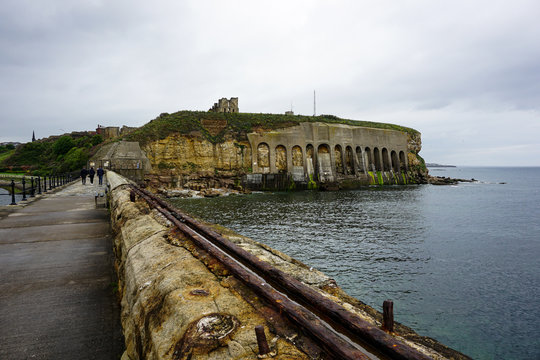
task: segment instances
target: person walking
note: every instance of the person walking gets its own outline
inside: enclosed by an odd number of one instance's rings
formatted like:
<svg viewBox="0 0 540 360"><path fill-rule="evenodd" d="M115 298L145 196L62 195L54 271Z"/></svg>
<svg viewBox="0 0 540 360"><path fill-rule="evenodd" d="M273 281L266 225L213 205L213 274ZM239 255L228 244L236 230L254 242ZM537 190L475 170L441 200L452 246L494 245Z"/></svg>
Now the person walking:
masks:
<svg viewBox="0 0 540 360"><path fill-rule="evenodd" d="M89 175L91 185L92 183L93 185L93 180L95 175L95 171L93 167L91 167L88 173Z"/></svg>
<svg viewBox="0 0 540 360"><path fill-rule="evenodd" d="M88 173L87 169L83 167L80 172L81 180L82 180L82 184L85 185L86 183L86 177L88 174Z"/></svg>
<svg viewBox="0 0 540 360"><path fill-rule="evenodd" d="M102 183L104 172L103 168L100 166L99 168L98 166L97 173L98 178L99 182L99 185L102 185Z"/></svg>

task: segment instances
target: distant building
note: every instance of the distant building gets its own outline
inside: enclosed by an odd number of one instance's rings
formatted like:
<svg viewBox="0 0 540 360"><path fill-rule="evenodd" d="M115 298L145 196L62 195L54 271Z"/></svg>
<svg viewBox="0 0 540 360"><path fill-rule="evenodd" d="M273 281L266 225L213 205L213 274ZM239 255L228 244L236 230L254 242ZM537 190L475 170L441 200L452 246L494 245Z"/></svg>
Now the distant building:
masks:
<svg viewBox="0 0 540 360"><path fill-rule="evenodd" d="M37 141L36 140L35 136L35 132L33 130L32 141L33 142Z"/></svg>
<svg viewBox="0 0 540 360"><path fill-rule="evenodd" d="M0 146L12 145L16 147L22 144L19 142L0 142Z"/></svg>
<svg viewBox="0 0 540 360"><path fill-rule="evenodd" d="M101 135L104 140L112 138L115 138L120 136L125 135L137 128L135 127L122 126L122 128L118 127L111 126L107 127L103 127L103 126L98 124L98 126L96 129L96 133L100 135Z"/></svg>
<svg viewBox="0 0 540 360"><path fill-rule="evenodd" d="M225 98L223 98L219 99L217 103L214 103L213 107L208 110L211 112L234 113L239 113L238 101L238 97L233 97L229 100Z"/></svg>
<svg viewBox="0 0 540 360"><path fill-rule="evenodd" d="M285 114L286 115L294 115L294 113L291 109L290 111L286 111Z"/></svg>

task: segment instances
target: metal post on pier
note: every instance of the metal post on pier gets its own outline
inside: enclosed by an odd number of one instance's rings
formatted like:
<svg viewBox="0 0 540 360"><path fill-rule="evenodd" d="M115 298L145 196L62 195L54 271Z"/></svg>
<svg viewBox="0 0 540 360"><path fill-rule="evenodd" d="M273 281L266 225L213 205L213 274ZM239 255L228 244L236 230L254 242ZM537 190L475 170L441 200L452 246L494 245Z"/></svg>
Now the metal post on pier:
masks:
<svg viewBox="0 0 540 360"><path fill-rule="evenodd" d="M41 179L39 175L36 180L37 182L38 195L41 195L42 194L41 187Z"/></svg>
<svg viewBox="0 0 540 360"><path fill-rule="evenodd" d="M11 189L12 201L10 205L17 205L15 201L15 183L13 179L11 181Z"/></svg>
<svg viewBox="0 0 540 360"><path fill-rule="evenodd" d="M385 300L383 303L383 329L389 332L393 332L394 330L394 324L393 305L393 301L391 300Z"/></svg>
<svg viewBox="0 0 540 360"><path fill-rule="evenodd" d="M46 193L47 191L47 177L48 176L44 175L43 180L44 185L43 188L43 192Z"/></svg>
<svg viewBox="0 0 540 360"><path fill-rule="evenodd" d="M23 199L22 197L21 201L26 201L27 199L26 194L26 190L25 183L26 185L25 177L22 178L23 194Z"/></svg>
<svg viewBox="0 0 540 360"><path fill-rule="evenodd" d="M34 179L35 178L31 177L31 184L30 197L35 197L35 190L34 183Z"/></svg>
<svg viewBox="0 0 540 360"><path fill-rule="evenodd" d="M265 355L269 353L270 351L265 334L264 328L265 327L260 325L255 327L256 336L259 350L259 355Z"/></svg>
<svg viewBox="0 0 540 360"><path fill-rule="evenodd" d="M52 190L53 189L52 184L52 177L50 174L49 179L49 190Z"/></svg>

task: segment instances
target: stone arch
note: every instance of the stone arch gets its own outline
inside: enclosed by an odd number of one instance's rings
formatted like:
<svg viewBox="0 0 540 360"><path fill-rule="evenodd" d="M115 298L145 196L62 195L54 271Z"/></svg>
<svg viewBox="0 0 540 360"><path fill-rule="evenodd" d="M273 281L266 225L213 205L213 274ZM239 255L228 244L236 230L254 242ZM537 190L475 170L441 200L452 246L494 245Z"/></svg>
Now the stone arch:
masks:
<svg viewBox="0 0 540 360"><path fill-rule="evenodd" d="M315 173L315 159L314 148L312 144L308 144L306 147L306 170L309 175L311 175Z"/></svg>
<svg viewBox="0 0 540 360"><path fill-rule="evenodd" d="M406 171L407 169L407 165L405 153L402 151L400 151L399 154L400 166L400 170L402 171Z"/></svg>
<svg viewBox="0 0 540 360"><path fill-rule="evenodd" d="M332 162L330 154L330 149L329 145L325 144L318 145L317 154L318 177L321 182L330 182L334 180L333 175Z"/></svg>
<svg viewBox="0 0 540 360"><path fill-rule="evenodd" d="M358 165L358 172L362 172L363 174L365 171L365 167L362 152L362 150L360 146L357 146L356 149L356 161Z"/></svg>
<svg viewBox="0 0 540 360"><path fill-rule="evenodd" d="M317 151L318 155L327 154L331 153L330 152L329 147L327 144L320 144Z"/></svg>
<svg viewBox="0 0 540 360"><path fill-rule="evenodd" d="M376 146L373 150L373 151L374 164L376 171L382 171L382 166L380 154L379 150Z"/></svg>
<svg viewBox="0 0 540 360"><path fill-rule="evenodd" d="M351 146L347 146L345 152L345 165L346 173L349 174L354 174L355 172L354 162L353 151Z"/></svg>
<svg viewBox="0 0 540 360"><path fill-rule="evenodd" d="M282 145L278 145L275 149L275 166L278 173L282 173L287 172L287 153L286 148Z"/></svg>
<svg viewBox="0 0 540 360"><path fill-rule="evenodd" d="M257 165L261 173L269 173L270 171L270 153L268 144L264 143L260 143L257 147Z"/></svg>
<svg viewBox="0 0 540 360"><path fill-rule="evenodd" d="M400 166L398 156L396 152L397 151L392 150L391 153L391 160L392 168L394 172L399 172L400 170Z"/></svg>
<svg viewBox="0 0 540 360"><path fill-rule="evenodd" d="M390 164L388 150L385 148L383 148L382 151L382 162L383 166L382 170L385 171L390 171Z"/></svg>
<svg viewBox="0 0 540 360"><path fill-rule="evenodd" d="M335 146L334 151L335 162L336 172L340 174L344 174L346 172L344 171L343 156L342 148L339 144Z"/></svg>
<svg viewBox="0 0 540 360"><path fill-rule="evenodd" d="M374 163L372 153L370 148L366 146L365 151L367 159L367 163L368 171L371 171L374 166Z"/></svg>
<svg viewBox="0 0 540 360"><path fill-rule="evenodd" d="M292 147L292 165L294 166L303 167L303 157L302 148L299 146L297 145Z"/></svg>

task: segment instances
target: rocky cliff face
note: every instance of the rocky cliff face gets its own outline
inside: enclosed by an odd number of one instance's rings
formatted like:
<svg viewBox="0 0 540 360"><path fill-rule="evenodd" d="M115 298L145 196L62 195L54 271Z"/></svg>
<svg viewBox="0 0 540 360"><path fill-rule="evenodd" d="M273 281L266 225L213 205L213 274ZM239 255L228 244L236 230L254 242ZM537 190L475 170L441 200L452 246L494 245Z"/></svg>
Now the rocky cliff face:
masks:
<svg viewBox="0 0 540 360"><path fill-rule="evenodd" d="M215 187L234 187L238 177L251 171L251 150L248 142L239 142L230 137L224 139L222 143L213 144L203 137L196 134L183 135L177 133L170 135L164 139L152 142L146 145L144 149L152 165L153 170L150 176L150 182L154 187L163 186L182 187L186 186L195 189Z"/></svg>
<svg viewBox="0 0 540 360"><path fill-rule="evenodd" d="M413 176L416 178L416 182L421 183L426 183L428 178L428 171L425 165L424 159L419 155L419 153L422 147L421 137L421 133L408 133L408 153L407 153L409 168L412 172Z"/></svg>

